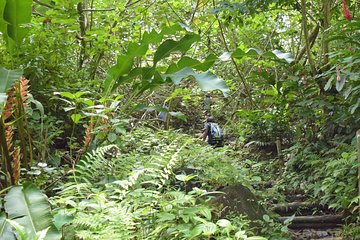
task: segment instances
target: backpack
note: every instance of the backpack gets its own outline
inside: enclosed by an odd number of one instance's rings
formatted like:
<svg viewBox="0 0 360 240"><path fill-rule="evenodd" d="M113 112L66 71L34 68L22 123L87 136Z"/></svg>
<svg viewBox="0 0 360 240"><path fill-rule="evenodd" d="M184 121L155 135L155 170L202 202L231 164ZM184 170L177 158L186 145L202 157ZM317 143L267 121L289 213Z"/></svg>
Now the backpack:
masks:
<svg viewBox="0 0 360 240"><path fill-rule="evenodd" d="M222 140L223 136L222 132L218 124L214 123L210 123L210 134L212 139L216 141L221 140Z"/></svg>

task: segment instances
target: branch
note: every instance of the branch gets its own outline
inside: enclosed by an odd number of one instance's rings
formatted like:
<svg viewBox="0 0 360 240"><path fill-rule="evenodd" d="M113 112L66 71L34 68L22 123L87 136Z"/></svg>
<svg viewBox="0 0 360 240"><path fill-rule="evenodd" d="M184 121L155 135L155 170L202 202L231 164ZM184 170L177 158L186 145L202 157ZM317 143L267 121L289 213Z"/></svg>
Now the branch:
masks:
<svg viewBox="0 0 360 240"><path fill-rule="evenodd" d="M42 6L44 6L48 8L53 8L53 6L46 3L41 2L38 0L34 0L34 2Z"/></svg>
<svg viewBox="0 0 360 240"><path fill-rule="evenodd" d="M195 8L190 21L190 25L192 23L195 16L195 14L200 4L200 1L202 0L197 0Z"/></svg>
<svg viewBox="0 0 360 240"><path fill-rule="evenodd" d="M138 0L134 2L130 2L132 1L130 0L126 3L125 8L125 9L132 6L141 1L142 0Z"/></svg>
<svg viewBox="0 0 360 240"><path fill-rule="evenodd" d="M308 41L310 44L310 50L311 48L315 42L316 39L318 35L320 27L318 23L312 31L309 37ZM295 62L299 62L305 53L306 51L306 44L300 51L297 56ZM307 41L306 38L305 41Z"/></svg>
<svg viewBox="0 0 360 240"><path fill-rule="evenodd" d="M46 17L46 16L34 10L32 12L33 15L42 17Z"/></svg>
<svg viewBox="0 0 360 240"><path fill-rule="evenodd" d="M90 12L105 11L112 11L117 10L115 8L111 8L109 9L83 9L82 11L86 12Z"/></svg>

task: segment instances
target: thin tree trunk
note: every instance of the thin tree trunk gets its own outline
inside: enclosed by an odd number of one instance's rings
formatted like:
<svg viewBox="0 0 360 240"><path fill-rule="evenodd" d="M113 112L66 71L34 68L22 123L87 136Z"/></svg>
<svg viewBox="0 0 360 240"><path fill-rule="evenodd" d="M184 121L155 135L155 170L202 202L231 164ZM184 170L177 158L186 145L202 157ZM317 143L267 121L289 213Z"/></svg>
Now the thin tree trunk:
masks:
<svg viewBox="0 0 360 240"><path fill-rule="evenodd" d="M329 51L329 43L326 39L328 34L327 35L327 30L328 30L330 26L331 12L331 7L332 1L328 0L323 0L323 11L324 15L323 24L322 29L323 27L322 40L322 53L323 57L322 66L323 69L326 69L329 63L329 55L328 57Z"/></svg>
<svg viewBox="0 0 360 240"><path fill-rule="evenodd" d="M310 66L312 74L314 75L317 73L315 63L312 57L310 45L308 31L307 21L306 10L307 12L306 4L306 0L301 0L302 14L302 25L304 36L306 50L307 56Z"/></svg>
<svg viewBox="0 0 360 240"><path fill-rule="evenodd" d="M254 107L255 105L251 94L250 89L247 83L246 82L245 78L242 74L238 65L233 57L231 57L231 60L235 67L235 69L240 79L245 91L247 96L248 96L251 107ZM217 14L215 14L219 26L221 39L227 52L230 52L230 50L226 41L224 33L221 22ZM213 0L213 4L215 8L215 0Z"/></svg>
<svg viewBox="0 0 360 240"><path fill-rule="evenodd" d="M311 48L314 44L319 32L320 26L317 24L312 31L309 37L310 48L311 50ZM306 44L298 53L295 61L298 62L300 61L303 56L306 52L307 51Z"/></svg>
<svg viewBox="0 0 360 240"><path fill-rule="evenodd" d="M88 13L83 9L87 9L87 0L84 0L84 2L79 2L77 6L77 11L79 15L80 31L78 38L80 41L81 46L78 61L78 69L81 69L84 61L85 60L86 50L86 42L84 38L86 34L87 20Z"/></svg>

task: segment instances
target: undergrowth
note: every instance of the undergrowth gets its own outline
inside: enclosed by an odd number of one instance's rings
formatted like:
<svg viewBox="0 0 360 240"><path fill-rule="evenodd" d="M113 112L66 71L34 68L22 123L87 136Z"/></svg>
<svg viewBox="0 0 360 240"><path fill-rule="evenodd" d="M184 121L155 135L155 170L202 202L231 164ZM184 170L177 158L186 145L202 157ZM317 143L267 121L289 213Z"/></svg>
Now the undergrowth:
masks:
<svg viewBox="0 0 360 240"><path fill-rule="evenodd" d="M57 211L61 216L74 218L64 228L68 239L205 239L213 237L217 239L267 239L262 237L255 237L256 233L249 225L250 221L245 217L231 216L221 219L215 217L216 206L209 204L211 191L228 184L241 183L250 187L253 176L246 166L235 159L230 158L229 149L212 149L196 139L185 135L168 131L154 133L149 130L141 129L122 137L122 144L118 146L113 145L100 147L87 155L82 159L58 196L52 198L52 202L57 206ZM265 234L268 238L272 234L270 229Z"/></svg>

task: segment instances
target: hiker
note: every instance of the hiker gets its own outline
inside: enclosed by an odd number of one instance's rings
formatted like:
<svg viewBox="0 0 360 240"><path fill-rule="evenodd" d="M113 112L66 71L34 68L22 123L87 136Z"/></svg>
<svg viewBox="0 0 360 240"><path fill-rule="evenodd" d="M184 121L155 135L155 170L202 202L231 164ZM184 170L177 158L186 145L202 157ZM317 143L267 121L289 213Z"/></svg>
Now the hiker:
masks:
<svg viewBox="0 0 360 240"><path fill-rule="evenodd" d="M211 117L207 117L207 122L204 127L202 136L201 136L203 141L205 141L207 137L207 142L211 145L215 147L222 147L223 145L223 136L222 131L218 124L216 123L215 122L214 118L210 116Z"/></svg>

